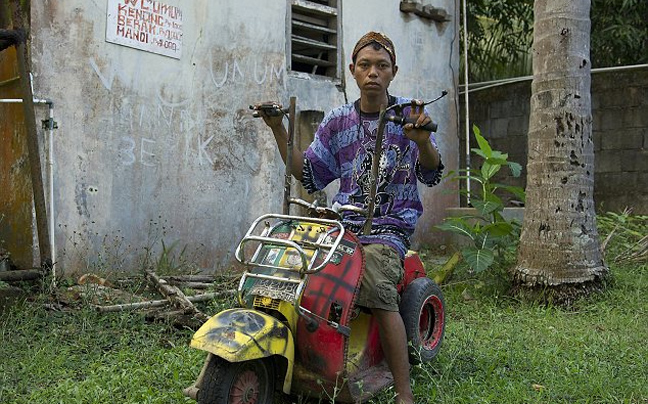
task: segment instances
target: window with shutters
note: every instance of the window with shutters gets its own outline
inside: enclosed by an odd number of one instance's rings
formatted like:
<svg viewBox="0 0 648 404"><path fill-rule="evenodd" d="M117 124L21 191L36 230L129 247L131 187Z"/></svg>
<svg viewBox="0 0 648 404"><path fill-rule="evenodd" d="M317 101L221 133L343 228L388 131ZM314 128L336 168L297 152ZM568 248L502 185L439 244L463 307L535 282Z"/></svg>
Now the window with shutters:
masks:
<svg viewBox="0 0 648 404"><path fill-rule="evenodd" d="M341 37L338 35L339 31L338 4L341 0L290 0L290 17L291 21L290 30L290 70L294 72L302 72L318 76L336 78L340 77L340 51Z"/></svg>

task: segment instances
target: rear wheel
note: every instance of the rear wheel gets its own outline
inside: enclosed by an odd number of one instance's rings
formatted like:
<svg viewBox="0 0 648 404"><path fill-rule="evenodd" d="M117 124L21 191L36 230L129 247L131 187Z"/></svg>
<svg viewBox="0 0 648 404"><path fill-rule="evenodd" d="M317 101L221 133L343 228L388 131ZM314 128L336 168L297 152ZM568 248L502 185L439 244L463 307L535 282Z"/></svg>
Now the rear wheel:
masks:
<svg viewBox="0 0 648 404"><path fill-rule="evenodd" d="M400 306L400 312L405 326L408 342L409 358L411 365L432 360L437 354L440 348L444 333L445 323L444 302L441 290L430 278L422 277L414 280L409 284L403 293Z"/></svg>
<svg viewBox="0 0 648 404"><path fill-rule="evenodd" d="M272 404L274 393L274 366L268 359L260 359L242 362L229 362L217 356L212 356L204 375L201 387L196 398L199 404Z"/></svg>

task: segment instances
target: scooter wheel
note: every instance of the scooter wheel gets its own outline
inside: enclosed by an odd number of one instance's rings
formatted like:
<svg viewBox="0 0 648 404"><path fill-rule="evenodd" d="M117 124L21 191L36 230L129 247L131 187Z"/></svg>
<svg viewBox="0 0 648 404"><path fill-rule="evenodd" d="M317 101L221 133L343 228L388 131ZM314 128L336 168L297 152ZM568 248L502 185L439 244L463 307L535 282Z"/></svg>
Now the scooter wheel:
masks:
<svg viewBox="0 0 648 404"><path fill-rule="evenodd" d="M422 277L412 281L403 292L400 307L400 311L405 327L408 341L409 359L411 364L417 364L431 361L437 354L440 349L445 327L444 301L441 290L435 282L428 278Z"/></svg>
<svg viewBox="0 0 648 404"><path fill-rule="evenodd" d="M201 386L197 395L197 403L202 404L272 404L274 395L274 366L269 360L260 359L241 362L229 362L217 356L212 356L204 375Z"/></svg>

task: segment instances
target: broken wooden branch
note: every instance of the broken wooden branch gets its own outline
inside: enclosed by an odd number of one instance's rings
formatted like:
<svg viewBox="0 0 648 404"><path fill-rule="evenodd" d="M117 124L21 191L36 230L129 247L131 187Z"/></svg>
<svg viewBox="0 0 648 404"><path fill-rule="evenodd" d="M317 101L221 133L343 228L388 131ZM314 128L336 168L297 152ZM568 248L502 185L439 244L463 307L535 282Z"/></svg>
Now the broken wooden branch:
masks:
<svg viewBox="0 0 648 404"><path fill-rule="evenodd" d="M169 280L169 283L175 286L186 288L197 289L208 289L212 287L213 283L200 282L180 281Z"/></svg>
<svg viewBox="0 0 648 404"><path fill-rule="evenodd" d="M161 307L170 304L169 300L165 299L166 300L158 300L121 304L106 306L94 306L99 312L118 312L128 310L133 310L150 308ZM226 290L226 291L215 293L207 293L194 296L185 297L192 303L210 300L218 297L235 294L236 290Z"/></svg>
<svg viewBox="0 0 648 404"><path fill-rule="evenodd" d="M197 318L203 321L207 321L209 317L197 309L187 298L182 291L178 288L169 284L166 280L160 277L151 269L145 269L146 276L149 281L153 283L157 290L170 301L172 305L187 314L192 314Z"/></svg>
<svg viewBox="0 0 648 404"><path fill-rule="evenodd" d="M196 310L192 303L188 300L182 291L178 288L169 284L166 280L160 277L151 269L145 269L146 277L160 293L170 301L173 306L183 310L188 313Z"/></svg>
<svg viewBox="0 0 648 404"><path fill-rule="evenodd" d="M160 307L167 305L170 303L167 299L163 300L158 300L138 302L112 305L108 306L103 306L95 305L94 307L100 312L119 312L127 310L133 310Z"/></svg>
<svg viewBox="0 0 648 404"><path fill-rule="evenodd" d="M186 282L214 282L217 276L214 275L178 275L174 276L168 276L169 281Z"/></svg>
<svg viewBox="0 0 648 404"><path fill-rule="evenodd" d="M36 280L42 278L43 272L36 270L17 270L13 271L0 271L0 281L10 282L23 281L27 281Z"/></svg>

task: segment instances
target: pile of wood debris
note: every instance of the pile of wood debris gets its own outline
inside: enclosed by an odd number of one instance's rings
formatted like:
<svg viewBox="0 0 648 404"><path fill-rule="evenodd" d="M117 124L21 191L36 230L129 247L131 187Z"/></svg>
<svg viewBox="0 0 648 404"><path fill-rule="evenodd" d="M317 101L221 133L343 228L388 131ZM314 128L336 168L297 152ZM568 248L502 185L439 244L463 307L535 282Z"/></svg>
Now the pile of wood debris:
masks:
<svg viewBox="0 0 648 404"><path fill-rule="evenodd" d="M77 284L56 293L56 302L45 306L53 310L65 310L78 305L81 302L89 305L98 311L104 313L130 311L145 311L147 319L167 321L180 328L198 329L210 317L196 307L196 303L231 297L236 293L236 285L238 278L237 274L219 275L178 275L162 277L152 270L147 268L144 279L134 278L120 279L112 282L95 274L85 274L78 278ZM152 289L160 296L150 297ZM219 292L207 291L215 289L221 290Z"/></svg>

